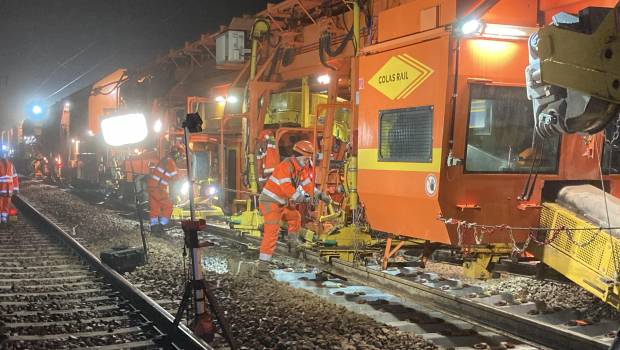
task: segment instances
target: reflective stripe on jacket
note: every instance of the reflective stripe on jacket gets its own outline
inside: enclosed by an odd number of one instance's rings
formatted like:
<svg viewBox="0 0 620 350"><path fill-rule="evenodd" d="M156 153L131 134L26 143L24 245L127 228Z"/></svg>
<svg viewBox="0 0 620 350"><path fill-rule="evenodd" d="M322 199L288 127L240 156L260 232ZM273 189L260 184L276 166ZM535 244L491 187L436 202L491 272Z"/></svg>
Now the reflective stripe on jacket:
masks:
<svg viewBox="0 0 620 350"><path fill-rule="evenodd" d="M150 177L148 180L148 186L168 186L170 181L175 180L178 176L178 171L174 160L168 157L161 160L155 167L150 170Z"/></svg>
<svg viewBox="0 0 620 350"><path fill-rule="evenodd" d="M302 193L296 189L301 186L304 192L313 197L315 188L312 173L312 169L299 163L295 157L291 157L286 159L278 164L264 186L261 197L266 197L277 202L282 205L286 204L289 199L294 200L298 200Z"/></svg>
<svg viewBox="0 0 620 350"><path fill-rule="evenodd" d="M262 132L261 140L257 154L258 168L260 177L259 181L264 182L273 172L280 161L276 146L275 138L271 130L266 130Z"/></svg>
<svg viewBox="0 0 620 350"><path fill-rule="evenodd" d="M2 158L4 159L0 159L0 196L11 196L14 191L19 191L19 179L14 166L11 160Z"/></svg>

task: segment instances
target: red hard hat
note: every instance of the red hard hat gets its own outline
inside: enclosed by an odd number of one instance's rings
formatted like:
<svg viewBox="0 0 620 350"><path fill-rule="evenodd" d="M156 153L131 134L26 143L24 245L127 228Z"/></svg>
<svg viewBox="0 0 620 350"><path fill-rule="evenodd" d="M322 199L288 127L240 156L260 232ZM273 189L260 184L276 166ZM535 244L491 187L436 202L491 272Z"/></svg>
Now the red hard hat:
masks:
<svg viewBox="0 0 620 350"><path fill-rule="evenodd" d="M299 141L294 145L293 150L303 156L312 156L314 153L314 147L312 143L306 140L301 140L303 141Z"/></svg>

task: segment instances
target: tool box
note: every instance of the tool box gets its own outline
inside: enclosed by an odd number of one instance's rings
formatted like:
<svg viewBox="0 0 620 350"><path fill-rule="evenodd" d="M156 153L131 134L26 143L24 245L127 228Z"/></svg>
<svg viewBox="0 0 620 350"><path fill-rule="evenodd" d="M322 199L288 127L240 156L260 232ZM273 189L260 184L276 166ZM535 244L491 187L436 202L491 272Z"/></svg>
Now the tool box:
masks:
<svg viewBox="0 0 620 350"><path fill-rule="evenodd" d="M145 259L143 248L122 246L120 247L115 247L101 252L100 257L101 261L115 270L120 273L129 272L133 271L138 266L144 265Z"/></svg>

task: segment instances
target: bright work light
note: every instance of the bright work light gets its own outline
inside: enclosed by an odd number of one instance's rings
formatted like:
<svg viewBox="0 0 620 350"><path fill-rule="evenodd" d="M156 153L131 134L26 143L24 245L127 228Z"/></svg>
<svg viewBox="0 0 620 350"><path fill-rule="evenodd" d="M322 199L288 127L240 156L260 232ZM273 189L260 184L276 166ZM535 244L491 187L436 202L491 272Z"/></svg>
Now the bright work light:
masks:
<svg viewBox="0 0 620 350"><path fill-rule="evenodd" d="M479 33L482 28L482 24L479 20L475 19L471 19L463 23L461 27L460 28L461 33L467 35L478 33Z"/></svg>
<svg viewBox="0 0 620 350"><path fill-rule="evenodd" d="M329 75L328 74L324 74L317 77L317 82L322 85L326 85L330 83L331 79Z"/></svg>
<svg viewBox="0 0 620 350"><path fill-rule="evenodd" d="M209 186L208 189L208 194L212 196L216 194L218 191L216 187L214 186Z"/></svg>
<svg viewBox="0 0 620 350"><path fill-rule="evenodd" d="M189 193L189 189L190 185L187 181L183 183L181 189L181 194L183 195L187 195Z"/></svg>
<svg viewBox="0 0 620 350"><path fill-rule="evenodd" d="M157 119L154 124L153 129L155 133L157 133L161 132L162 128L162 123L161 119Z"/></svg>
<svg viewBox="0 0 620 350"><path fill-rule="evenodd" d="M109 146L122 146L137 143L142 141L148 136L148 129L146 119L144 115L139 113L134 113L132 114L128 114L109 117L101 121L101 129L104 140Z"/></svg>
<svg viewBox="0 0 620 350"><path fill-rule="evenodd" d="M43 112L43 108L39 105L34 105L32 108L32 113L35 115L39 115Z"/></svg>

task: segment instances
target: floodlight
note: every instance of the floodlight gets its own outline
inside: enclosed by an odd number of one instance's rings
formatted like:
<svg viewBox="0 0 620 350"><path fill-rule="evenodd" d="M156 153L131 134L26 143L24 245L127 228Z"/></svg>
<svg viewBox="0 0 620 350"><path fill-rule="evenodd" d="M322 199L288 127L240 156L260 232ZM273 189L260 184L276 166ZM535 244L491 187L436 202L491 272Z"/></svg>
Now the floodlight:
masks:
<svg viewBox="0 0 620 350"><path fill-rule="evenodd" d="M146 119L144 115L140 113L131 113L133 114L128 114L113 116L106 118L101 121L101 128L104 140L109 146L120 146L138 143L144 140L148 134L148 129Z"/></svg>

